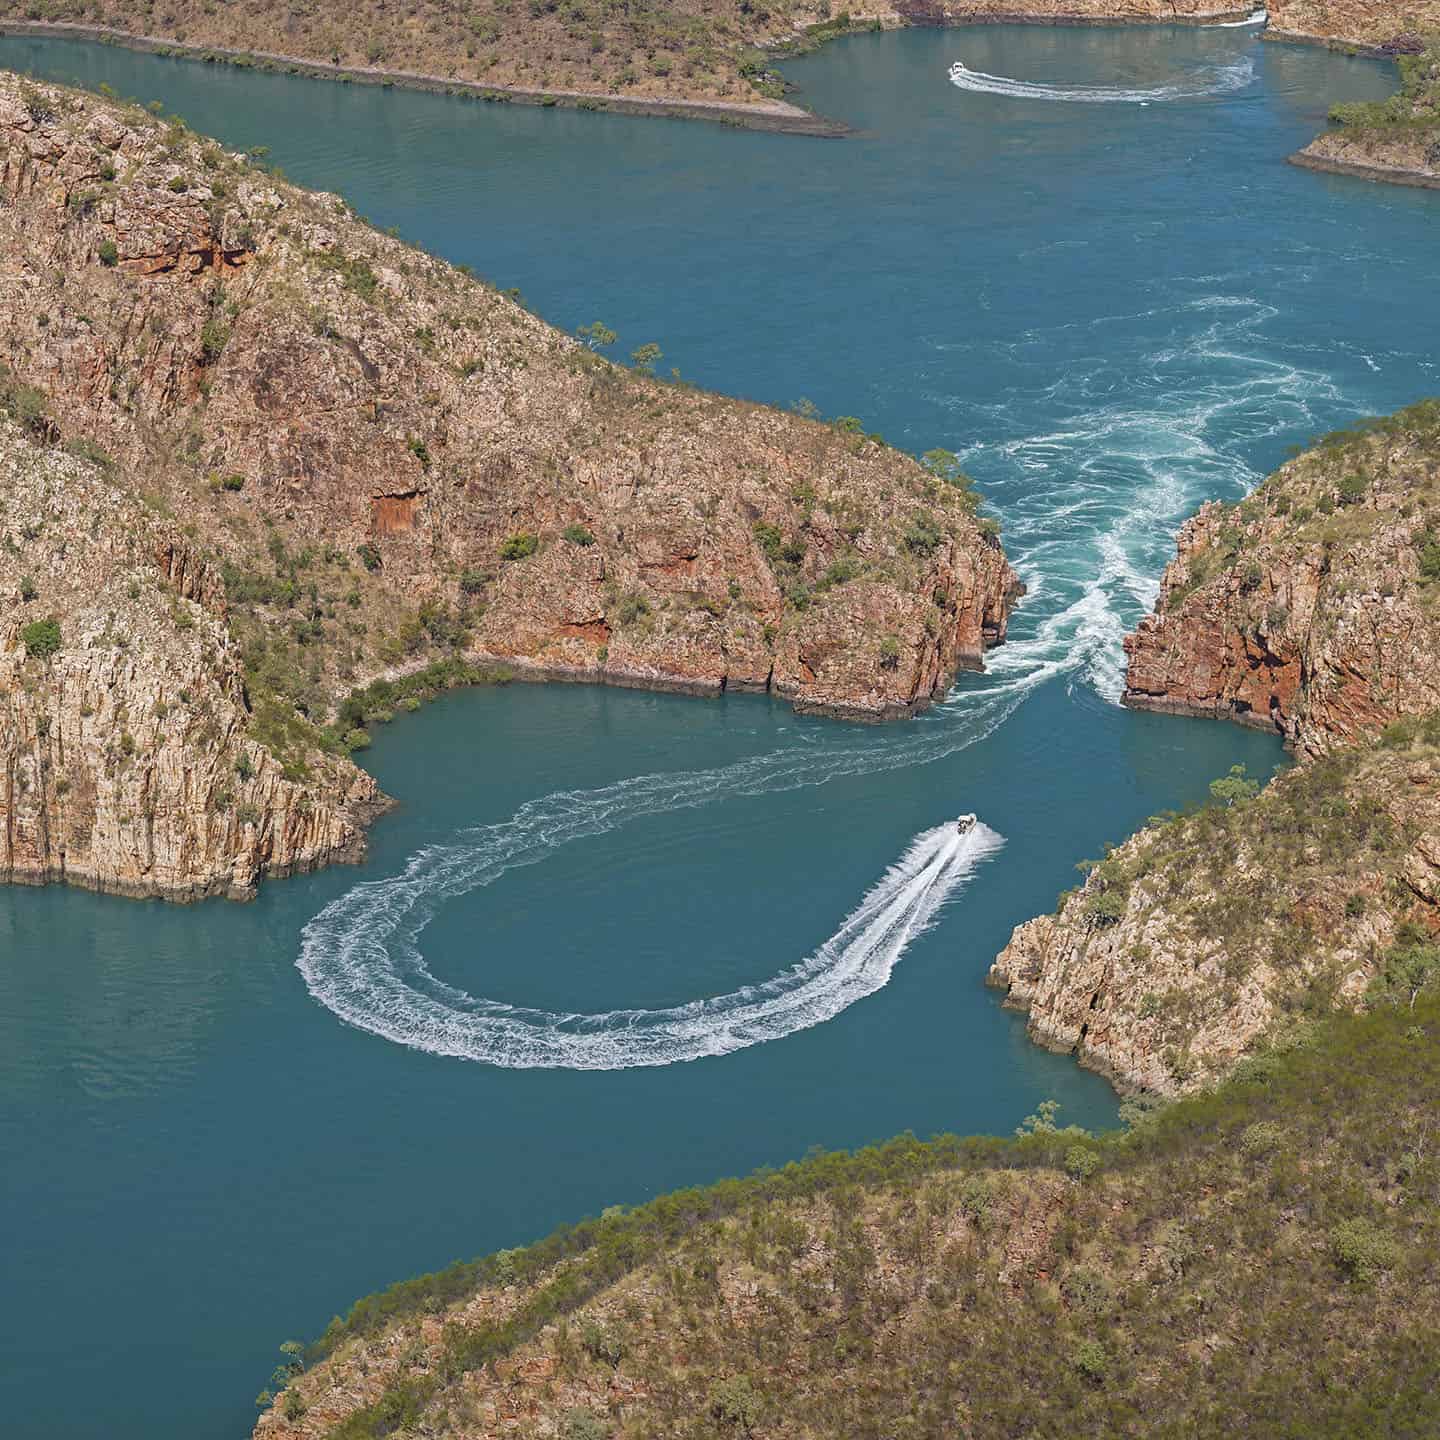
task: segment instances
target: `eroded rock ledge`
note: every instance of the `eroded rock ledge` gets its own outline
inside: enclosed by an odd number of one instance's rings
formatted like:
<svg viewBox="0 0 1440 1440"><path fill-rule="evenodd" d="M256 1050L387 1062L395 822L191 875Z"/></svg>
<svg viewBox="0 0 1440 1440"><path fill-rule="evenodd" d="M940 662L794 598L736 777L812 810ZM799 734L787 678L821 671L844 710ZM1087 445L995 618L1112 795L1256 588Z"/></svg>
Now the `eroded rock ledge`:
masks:
<svg viewBox="0 0 1440 1440"><path fill-rule="evenodd" d="M522 674L702 693L767 689L806 711L876 720L915 713L1002 639L1019 585L966 480L947 463L925 468L860 430L729 400L613 364L468 274L373 231L333 196L304 193L170 119L0 74L0 409L17 420L4 454L42 471L31 521L10 513L12 602L0 618L0 647L15 665L16 696L49 688L50 731L72 765L115 743L113 712L131 716L126 775L90 842L42 793L42 745L27 790L7 798L8 874L167 894L251 893L258 878L356 853L375 789L344 754L403 699L391 682L417 670L452 677L500 659ZM164 523L163 553L122 583L205 615L177 639L139 611L89 623L119 571L70 557L70 527L92 523L91 491L109 486L122 530ZM207 625L208 720L182 721L168 672L203 664L189 649ZM43 709L15 697L0 764L24 768ZM45 662L22 658L24 626L53 614L63 643ZM236 787L220 772L244 751L255 771ZM50 577L31 600L21 582L34 570ZM85 542L113 548L105 525Z"/></svg>

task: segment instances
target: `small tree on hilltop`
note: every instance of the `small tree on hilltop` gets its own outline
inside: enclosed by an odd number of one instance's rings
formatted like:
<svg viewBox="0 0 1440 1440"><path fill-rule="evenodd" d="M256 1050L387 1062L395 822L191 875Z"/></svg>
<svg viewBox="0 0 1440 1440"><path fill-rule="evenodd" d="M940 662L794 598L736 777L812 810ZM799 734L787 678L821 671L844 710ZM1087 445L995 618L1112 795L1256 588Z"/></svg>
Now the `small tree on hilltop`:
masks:
<svg viewBox="0 0 1440 1440"><path fill-rule="evenodd" d="M614 344L618 334L598 320L590 324L579 326L577 333L590 349L597 352Z"/></svg>
<svg viewBox="0 0 1440 1440"><path fill-rule="evenodd" d="M1247 771L1245 765L1233 765L1227 775L1210 783L1209 792L1213 799L1228 808L1252 799L1258 794L1259 786L1257 781L1247 778Z"/></svg>

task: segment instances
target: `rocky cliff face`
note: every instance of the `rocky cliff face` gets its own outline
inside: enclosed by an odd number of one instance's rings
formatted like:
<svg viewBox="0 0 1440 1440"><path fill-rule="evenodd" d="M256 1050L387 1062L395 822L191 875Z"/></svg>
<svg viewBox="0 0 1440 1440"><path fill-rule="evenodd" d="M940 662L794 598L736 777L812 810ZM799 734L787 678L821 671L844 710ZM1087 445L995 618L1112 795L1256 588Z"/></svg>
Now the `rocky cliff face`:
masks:
<svg viewBox="0 0 1440 1440"><path fill-rule="evenodd" d="M1129 640L1128 705L1226 717L1275 728L1295 745L1303 763L1253 800L1232 783L1211 810L1145 829L1110 854L1052 915L1020 925L990 972L1011 1005L1029 1011L1032 1037L1105 1073L1123 1087L1170 1093L1212 1080L1261 1039L1305 1014L1360 1000L1400 943L1440 932L1440 775L1435 748L1440 692L1440 552L1433 526L1440 509L1440 403L1431 402L1335 436L1274 475L1240 507L1208 505L1181 532L1178 557L1166 572L1156 613Z"/></svg>
<svg viewBox="0 0 1440 1440"><path fill-rule="evenodd" d="M1259 1041L1338 1004L1359 1004L1400 938L1440 931L1440 760L1433 742L1440 729L1431 721L1425 739L1412 729L1393 734L1388 744L1341 751L1282 775L1257 798L1145 828L1095 866L1083 887L1062 899L1056 913L1020 925L992 967L989 982L1006 990L1006 1004L1029 1012L1029 1035L1047 1048L1070 1053L1123 1088L1169 1095L1212 1082Z"/></svg>
<svg viewBox="0 0 1440 1440"><path fill-rule="evenodd" d="M1125 703L1138 708L1227 717L1276 730L1306 753L1374 733L1398 716L1422 714L1440 705L1440 563L1434 526L1440 495L1440 402L1427 402L1371 427L1338 434L1281 470L1238 507L1210 503L1180 532L1177 557L1165 571L1156 610L1127 641L1129 660Z"/></svg>
<svg viewBox="0 0 1440 1440"><path fill-rule="evenodd" d="M913 713L1003 638L1017 583L964 481L942 478L864 434L661 382L610 363L467 274L368 229L337 198L302 193L171 121L62 90L0 76L0 355L11 397L25 393L34 438L92 453L176 524L190 568L202 569L244 678L242 702L278 766L318 765L341 697L370 680L435 665L500 659L525 672L705 693L769 689L807 710L877 719ZM349 848L351 836L296 837L296 859L262 853L259 868L289 868L314 848ZM323 766L337 801L363 780L333 755ZM190 849L197 873L170 889L232 888Z"/></svg>
<svg viewBox="0 0 1440 1440"><path fill-rule="evenodd" d="M92 461L43 448L12 422L0 422L0 823L0 879L35 883L60 880L127 894L185 899L214 894L248 898L262 875L291 873L360 851L363 826L380 802L372 779L343 760L321 755L289 773L251 734L240 655L226 627L219 580L168 517L150 508Z"/></svg>

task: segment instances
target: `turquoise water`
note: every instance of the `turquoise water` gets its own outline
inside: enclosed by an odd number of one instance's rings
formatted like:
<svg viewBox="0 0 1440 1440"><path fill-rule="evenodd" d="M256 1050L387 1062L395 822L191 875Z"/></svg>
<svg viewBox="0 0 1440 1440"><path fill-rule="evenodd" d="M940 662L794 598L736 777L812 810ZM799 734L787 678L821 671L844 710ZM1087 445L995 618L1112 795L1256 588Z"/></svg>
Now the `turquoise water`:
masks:
<svg viewBox="0 0 1440 1440"><path fill-rule="evenodd" d="M360 1292L461 1255L519 1242L604 1205L904 1129L1006 1130L1050 1094L1081 1124L1113 1119L1109 1089L1064 1058L1037 1052L979 981L1013 923L1049 908L1080 860L1238 760L1263 774L1281 759L1272 739L1226 726L1132 715L1116 707L1121 634L1149 604L1176 525L1205 496L1234 496L1318 430L1440 390L1433 338L1440 315L1440 197L1315 176L1281 163L1320 124L1328 101L1383 95L1393 82L1380 65L1254 42L1243 32L995 29L858 37L790 67L809 103L858 127L845 143L734 133L717 127L506 107L223 70L96 47L0 38L0 63L155 98L233 144L267 144L292 178L343 192L376 221L524 292L539 312L567 328L600 316L631 346L655 338L686 376L734 393L855 415L905 448L956 447L987 490L1031 592L992 668L916 724L877 730L799 719L759 697L703 702L560 686L454 695L382 732L367 761L403 807L378 825L368 866L268 885L256 905L175 908L61 891L0 891L0 1409L13 1436L217 1438L243 1434L280 1339L313 1333ZM1004 843L971 865L919 838L960 810L974 810ZM616 1010L672 1010L644 1055L591 1042L624 1031ZM745 988L781 976L775 1007L737 1035ZM843 928L867 892L908 853L861 927ZM652 1063L733 1040L756 1042L690 1063ZM509 1068L434 1050L512 1061L549 1057L558 1068ZM916 877L949 902L927 919ZM386 981L358 1010L355 977ZM406 930L431 915L412 952Z"/></svg>

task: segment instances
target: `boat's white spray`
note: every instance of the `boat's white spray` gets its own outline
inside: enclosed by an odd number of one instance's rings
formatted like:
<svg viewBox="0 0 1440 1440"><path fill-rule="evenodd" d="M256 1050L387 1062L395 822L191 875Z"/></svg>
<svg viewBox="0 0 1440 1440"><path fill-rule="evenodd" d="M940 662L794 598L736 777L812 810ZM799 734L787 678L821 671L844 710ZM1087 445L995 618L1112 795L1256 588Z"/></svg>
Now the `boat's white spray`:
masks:
<svg viewBox="0 0 1440 1440"><path fill-rule="evenodd" d="M414 939L438 898L490 882L515 865L531 863L569 838L598 833L630 815L686 802L682 792L689 777L656 777L582 795L551 797L523 810L511 823L479 832L471 845L424 851L399 878L360 886L322 912L306 929L300 967L312 992L345 1021L391 1040L430 1052L515 1068L557 1067L592 1070L662 1065L724 1054L819 1024L884 986L909 943L932 924L939 909L1004 842L980 822L961 835L952 821L920 834L828 940L805 959L762 983L678 1006L581 1014L526 1009L470 995L436 980L426 968Z"/></svg>
<svg viewBox="0 0 1440 1440"><path fill-rule="evenodd" d="M1240 28L1261 27L1268 26L1270 19L1268 10L1262 8L1254 11L1245 19L1231 21L1215 22L1204 28Z"/></svg>
<svg viewBox="0 0 1440 1440"><path fill-rule="evenodd" d="M958 60L949 69L950 82L962 90L1024 100L1077 103L1131 103L1136 104L1204 98L1239 91L1249 86L1254 78L1254 63L1247 56L1196 79L1147 88L1030 82L971 70Z"/></svg>

